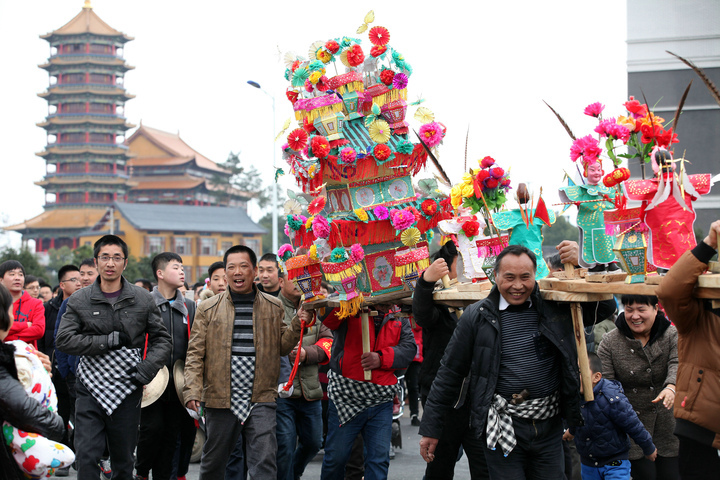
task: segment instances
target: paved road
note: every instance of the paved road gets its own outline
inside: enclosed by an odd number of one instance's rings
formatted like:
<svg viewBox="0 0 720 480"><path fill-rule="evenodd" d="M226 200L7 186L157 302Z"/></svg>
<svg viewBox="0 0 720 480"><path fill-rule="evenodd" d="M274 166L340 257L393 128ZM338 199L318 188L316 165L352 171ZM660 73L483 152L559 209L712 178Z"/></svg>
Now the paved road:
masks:
<svg viewBox="0 0 720 480"><path fill-rule="evenodd" d="M389 480L417 480L422 479L426 465L419 454L419 444L418 428L410 425L409 411L406 407L404 416L401 420L401 426L403 438L403 449L396 449L396 458L390 461ZM308 466L302 478L310 480L319 479L322 462L322 456L318 455ZM455 480L470 480L467 459L464 455L456 467ZM187 480L197 480L199 476L199 463L191 465ZM73 469L68 479L76 480L76 473Z"/></svg>

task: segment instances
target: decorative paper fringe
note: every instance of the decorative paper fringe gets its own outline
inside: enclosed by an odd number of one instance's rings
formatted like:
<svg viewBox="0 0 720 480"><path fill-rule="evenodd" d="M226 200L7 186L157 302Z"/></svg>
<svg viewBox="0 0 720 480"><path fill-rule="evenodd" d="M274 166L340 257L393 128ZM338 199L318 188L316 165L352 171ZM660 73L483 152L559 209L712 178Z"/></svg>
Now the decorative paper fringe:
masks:
<svg viewBox="0 0 720 480"><path fill-rule="evenodd" d="M340 309L337 315L339 319L343 319L352 316L356 316L359 311L364 300L362 293L358 292L358 296L352 299L353 300L340 301Z"/></svg>
<svg viewBox="0 0 720 480"><path fill-rule="evenodd" d="M332 140L329 142L331 149L340 147L350 143L349 140L342 138L343 139Z"/></svg>
<svg viewBox="0 0 720 480"><path fill-rule="evenodd" d="M362 92L364 91L364 85L362 81L357 81L355 82L351 82L345 85L339 86L336 91L342 95L346 93L355 91Z"/></svg>
<svg viewBox="0 0 720 480"><path fill-rule="evenodd" d="M373 105L377 105L381 108L386 104L399 99L407 100L407 89L393 89L385 93L372 98Z"/></svg>
<svg viewBox="0 0 720 480"><path fill-rule="evenodd" d="M363 269L361 262L353 265L348 268L337 273L330 273L324 270L323 271L325 278L328 282L339 283L343 280L354 275L358 275Z"/></svg>
<svg viewBox="0 0 720 480"><path fill-rule="evenodd" d="M417 262L411 262L404 265L396 265L395 273L397 277L402 278L411 274L415 272L420 272L426 270L429 266L429 259L425 258Z"/></svg>
<svg viewBox="0 0 720 480"><path fill-rule="evenodd" d="M378 165L374 157L368 156L358 159L355 165L330 165L328 169L324 167L329 163L327 159L321 160L321 168L319 173L315 177L322 173L323 182L340 182L344 183L354 182L391 175L395 177L402 173L415 175L425 166L428 156L420 144L418 143L411 154L395 153L395 158L387 161L381 165ZM407 167L407 172L400 168L391 168L402 166Z"/></svg>
<svg viewBox="0 0 720 480"><path fill-rule="evenodd" d="M390 220L377 221L367 224L361 222L357 222L340 220L333 220L334 227L328 240L332 248L344 245L350 245L356 243L363 245L370 245L393 242L397 240L396 230L392 226ZM422 218L418 221L417 226L421 233L437 226L437 222L441 219L438 214L429 220Z"/></svg>
<svg viewBox="0 0 720 480"><path fill-rule="evenodd" d="M331 114L340 112L343 110L344 106L343 102L339 102L334 104L314 109L307 113L308 120L313 122L316 118Z"/></svg>

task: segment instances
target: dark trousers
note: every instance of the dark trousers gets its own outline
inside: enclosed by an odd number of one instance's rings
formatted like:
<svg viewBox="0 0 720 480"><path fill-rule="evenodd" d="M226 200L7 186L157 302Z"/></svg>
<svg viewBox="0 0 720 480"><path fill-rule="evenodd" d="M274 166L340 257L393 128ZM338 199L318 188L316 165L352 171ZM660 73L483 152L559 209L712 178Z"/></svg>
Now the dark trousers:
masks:
<svg viewBox="0 0 720 480"><path fill-rule="evenodd" d="M247 478L245 460L245 452L242 435L240 435L237 440L228 460L226 465L225 480L244 480Z"/></svg>
<svg viewBox="0 0 720 480"><path fill-rule="evenodd" d="M174 459L177 446L177 440L182 430L194 429L194 422L181 403L175 392L174 384L170 382L164 396L152 404L142 409L137 454L136 473L141 476L148 477L151 469L153 480L170 480L172 475Z"/></svg>
<svg viewBox="0 0 720 480"><path fill-rule="evenodd" d="M513 417L513 423L517 444L506 458L499 444L494 451L485 447L485 454L490 475L492 479L515 480L555 480L564 478L564 459L562 443L563 428L560 416L558 415L550 419L537 421Z"/></svg>
<svg viewBox="0 0 720 480"><path fill-rule="evenodd" d="M412 361L405 373L405 380L407 385L408 399L410 411L411 415L419 415L419 410L418 406L419 398L419 388L418 384L419 380L419 373L421 365L421 362Z"/></svg>
<svg viewBox="0 0 720 480"><path fill-rule="evenodd" d="M677 480L680 478L679 471L678 457L662 457L658 455L654 462L645 458L630 461L631 465L631 475L634 480Z"/></svg>
<svg viewBox="0 0 720 480"><path fill-rule="evenodd" d="M703 444L686 437L678 435L679 443L679 467L681 474L680 478L683 480L720 480L720 458L718 455L718 450L709 445Z"/></svg>
<svg viewBox="0 0 720 480"><path fill-rule="evenodd" d="M113 478L121 480L131 480L133 476L133 455L137 442L138 427L140 419L140 404L142 396L142 389L138 388L121 402L111 415L107 414L80 380L76 382L77 399L76 404L76 432L75 437L77 476L77 480L97 480L100 475L100 469L98 463L104 452L107 438L107 443L112 461Z"/></svg>
<svg viewBox="0 0 720 480"><path fill-rule="evenodd" d="M322 446L322 408L319 400L309 401L304 398L280 398L276 399L277 409L277 426L276 430L278 447L277 455L278 475L278 480L295 480L301 477L307 465L314 457Z"/></svg>
<svg viewBox="0 0 720 480"><path fill-rule="evenodd" d="M61 378L59 372L54 367L53 372L53 382L56 391L58 403L58 413L61 417L66 427L70 423L75 424L75 403L76 399L75 384L75 376L69 373L66 379ZM60 442L74 450L72 434L72 430L67 428Z"/></svg>
<svg viewBox="0 0 720 480"><path fill-rule="evenodd" d="M467 456L472 480L489 479L488 467L485 457L485 446L486 442L484 434L477 438L476 433L469 428L469 410L468 401L459 409L454 409L449 413L445 424L448 428L443 429L435 451L435 459L426 465L425 480L453 480L455 466L460 457L459 453L462 448ZM427 398L423 395L422 401L423 409Z"/></svg>

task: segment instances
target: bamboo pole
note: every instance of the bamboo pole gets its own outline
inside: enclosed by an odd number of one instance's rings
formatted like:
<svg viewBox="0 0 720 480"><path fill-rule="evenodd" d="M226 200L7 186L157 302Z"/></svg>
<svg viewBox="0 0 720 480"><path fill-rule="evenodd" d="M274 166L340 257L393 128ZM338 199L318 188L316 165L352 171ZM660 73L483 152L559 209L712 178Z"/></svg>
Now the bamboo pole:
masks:
<svg viewBox="0 0 720 480"><path fill-rule="evenodd" d="M574 302L570 304L576 347L577 349L583 394L586 401L590 401L594 400L593 388L592 383L584 331L582 307L580 303Z"/></svg>
<svg viewBox="0 0 720 480"><path fill-rule="evenodd" d="M361 314L362 339L363 353L367 353L370 352L370 344L369 323L369 319L368 310L364 307ZM365 381L371 381L372 377L372 370L364 370L364 377Z"/></svg>

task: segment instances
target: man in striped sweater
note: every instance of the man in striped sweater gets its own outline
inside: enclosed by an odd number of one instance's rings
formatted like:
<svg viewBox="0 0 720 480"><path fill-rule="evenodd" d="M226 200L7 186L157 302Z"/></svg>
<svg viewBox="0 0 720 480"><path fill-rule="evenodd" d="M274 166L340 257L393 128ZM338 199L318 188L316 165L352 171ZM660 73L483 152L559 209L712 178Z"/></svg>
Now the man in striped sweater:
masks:
<svg viewBox="0 0 720 480"><path fill-rule="evenodd" d="M426 403L420 434L421 455L430 463L434 458L434 451L448 412L470 401L470 430L479 438L486 440L485 454L491 478L536 479L554 480L563 476L562 432L562 417L571 425L583 424L580 411L579 376L569 304L543 300L535 280L536 258L530 250L520 245L511 245L498 255L495 267L496 285L486 299L469 307L461 318L448 347ZM596 318L607 318L615 309L614 300L583 304L584 323L592 324Z"/></svg>

